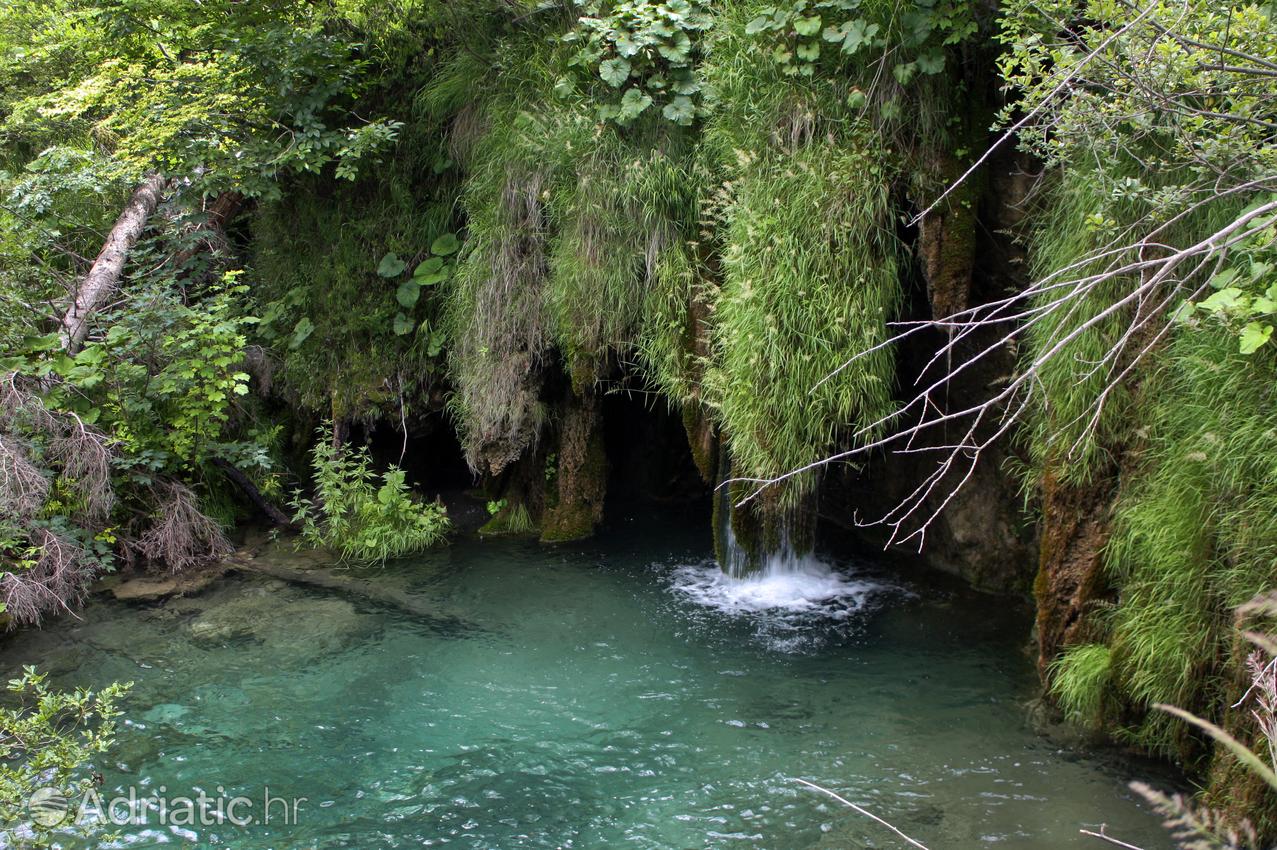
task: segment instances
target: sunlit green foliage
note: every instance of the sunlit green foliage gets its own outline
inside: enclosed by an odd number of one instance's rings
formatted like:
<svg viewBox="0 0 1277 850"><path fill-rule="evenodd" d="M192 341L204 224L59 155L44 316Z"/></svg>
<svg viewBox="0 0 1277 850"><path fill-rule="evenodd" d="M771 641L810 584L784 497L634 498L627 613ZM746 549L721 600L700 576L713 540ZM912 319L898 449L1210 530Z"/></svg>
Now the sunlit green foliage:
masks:
<svg viewBox="0 0 1277 850"><path fill-rule="evenodd" d="M116 168L128 174L153 169L192 177L207 191L233 189L245 195L275 194L276 176L287 171L315 171L334 161L336 177L354 177L357 162L391 143L399 124L389 120L357 120L351 112L353 99L365 85L359 37L340 8L279 0L256 3L137 1L103 7L75 3L7 4L0 25L0 87L7 105L3 130L34 152L52 144L98 145L112 152Z"/></svg>
<svg viewBox="0 0 1277 850"><path fill-rule="evenodd" d="M859 60L862 67L867 64L863 57L881 54L890 58L887 69L898 84L907 85L918 75L939 75L947 69L946 49L963 42L977 31L975 6L961 0L927 0L913 4L854 0L796 0L788 4L763 7L746 26L746 34L763 37L772 44L771 57L790 75L813 76L822 53L832 54L839 60L831 65ZM865 92L858 90L851 97L851 105L858 107L866 104Z"/></svg>
<svg viewBox="0 0 1277 850"><path fill-rule="evenodd" d="M699 34L711 27L711 15L700 3L683 0L622 0L606 3L602 0L577 0L582 13L575 28L564 36L565 42L582 44L572 63L584 67L618 93L617 97L604 100L597 113L600 119L627 126L650 108L675 124L688 126L705 113L703 85L696 72Z"/></svg>
<svg viewBox="0 0 1277 850"><path fill-rule="evenodd" d="M58 821L57 798L70 805L69 822L82 796L98 786L93 774L95 759L110 750L114 740L117 719L122 713L119 706L132 684L113 684L99 690L61 691L48 687L46 675L26 666L21 677L8 681L0 707L0 837L8 846L27 847L63 846L69 828ZM53 805L47 822L32 818L29 804L38 790L47 805Z"/></svg>
<svg viewBox="0 0 1277 850"><path fill-rule="evenodd" d="M1193 310L1215 316L1238 334L1238 351L1243 354L1252 354L1265 347L1273 337L1274 323L1277 318L1277 213L1255 219L1254 233L1235 248L1227 268L1212 276L1209 283L1213 291L1200 301L1183 304L1182 315L1187 318ZM1277 200L1277 196L1270 196L1263 201Z"/></svg>

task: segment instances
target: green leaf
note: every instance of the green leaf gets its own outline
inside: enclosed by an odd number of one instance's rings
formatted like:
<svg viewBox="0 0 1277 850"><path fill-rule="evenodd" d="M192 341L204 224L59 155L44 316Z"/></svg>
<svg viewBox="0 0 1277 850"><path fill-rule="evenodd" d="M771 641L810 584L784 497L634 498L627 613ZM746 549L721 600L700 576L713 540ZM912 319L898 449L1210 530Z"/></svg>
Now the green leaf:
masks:
<svg viewBox="0 0 1277 850"><path fill-rule="evenodd" d="M819 32L822 21L819 15L796 19L794 23L794 31L800 36L812 36Z"/></svg>
<svg viewBox="0 0 1277 850"><path fill-rule="evenodd" d="M401 260L393 251L385 255L381 260L377 269L377 274L384 278L392 278L396 277L404 271L407 265L405 261Z"/></svg>
<svg viewBox="0 0 1277 850"><path fill-rule="evenodd" d="M701 91L702 86L699 80L689 72L685 71L674 75L671 86L671 90L675 93L681 95L692 95Z"/></svg>
<svg viewBox="0 0 1277 850"><path fill-rule="evenodd" d="M662 111L663 116L667 119L682 126L687 126L692 124L695 118L695 107L690 97L678 95L670 103L666 104Z"/></svg>
<svg viewBox="0 0 1277 850"><path fill-rule="evenodd" d="M1237 307L1244 295L1240 289L1233 287L1227 287L1214 293L1199 303L1200 309L1216 313L1222 312Z"/></svg>
<svg viewBox="0 0 1277 850"><path fill-rule="evenodd" d="M445 233L437 238L433 241L430 249L432 254L443 256L452 255L458 251L461 243L454 233Z"/></svg>
<svg viewBox="0 0 1277 850"><path fill-rule="evenodd" d="M751 36L768 29L771 29L771 18L767 15L760 15L749 22L745 28L745 33Z"/></svg>
<svg viewBox="0 0 1277 850"><path fill-rule="evenodd" d="M822 34L825 41L837 43L838 42L843 42L851 26L851 22L845 22L838 27L832 26L826 27Z"/></svg>
<svg viewBox="0 0 1277 850"><path fill-rule="evenodd" d="M855 88L848 94L847 101L850 108L858 110L864 108L867 102L867 96L861 89Z"/></svg>
<svg viewBox="0 0 1277 850"><path fill-rule="evenodd" d="M797 57L806 62L813 62L818 59L820 52L820 43L812 41L799 44L796 50Z"/></svg>
<svg viewBox="0 0 1277 850"><path fill-rule="evenodd" d="M867 24L863 19L858 19L846 22L837 28L830 27L825 30L822 37L829 42L841 42L841 51L848 55L853 55L864 47L872 45L874 37L880 29L878 24Z"/></svg>
<svg viewBox="0 0 1277 850"><path fill-rule="evenodd" d="M618 120L624 123L631 121L648 108L652 103L652 99L647 93L636 87L632 87L625 92L621 100Z"/></svg>
<svg viewBox="0 0 1277 850"><path fill-rule="evenodd" d="M1238 271L1235 267L1226 269L1215 275L1209 281L1211 287L1215 289L1222 289L1228 286L1235 280L1238 275Z"/></svg>
<svg viewBox="0 0 1277 850"><path fill-rule="evenodd" d="M679 65L688 63L692 46L691 40L687 33L680 30L675 35L670 43L658 45L657 49L661 56L673 64Z"/></svg>
<svg viewBox="0 0 1277 850"><path fill-rule="evenodd" d="M434 256L427 259L418 265L413 272L413 277L421 277L438 272L442 270L445 262L443 258L438 256Z"/></svg>
<svg viewBox="0 0 1277 850"><path fill-rule="evenodd" d="M414 276L411 282L420 287L431 286L435 285L447 279L448 275L446 270L418 276Z"/></svg>
<svg viewBox="0 0 1277 850"><path fill-rule="evenodd" d="M438 355L442 349L445 342L445 336L443 331L439 330L431 331L428 339L427 352L427 356L434 357Z"/></svg>
<svg viewBox="0 0 1277 850"><path fill-rule="evenodd" d="M395 334L401 336L412 332L415 326L415 322L409 317L402 312L396 314L393 321L393 329Z"/></svg>
<svg viewBox="0 0 1277 850"><path fill-rule="evenodd" d="M420 286L414 279L405 282L398 287L396 291L396 298L400 305L406 309L411 309L417 302L420 296Z"/></svg>
<svg viewBox="0 0 1277 850"><path fill-rule="evenodd" d="M900 85L907 85L913 78L917 71L917 64L913 62L897 64L893 68L893 75Z"/></svg>
<svg viewBox="0 0 1277 850"><path fill-rule="evenodd" d="M629 57L635 55L638 51L640 47L639 43L634 39L630 33L622 32L615 40L616 50L621 57Z"/></svg>
<svg viewBox="0 0 1277 850"><path fill-rule="evenodd" d="M314 330L314 326L309 317L302 317L295 325L290 339L288 345L290 349L295 350L301 346Z"/></svg>
<svg viewBox="0 0 1277 850"><path fill-rule="evenodd" d="M631 70L631 64L627 58L615 58L603 61L599 69L600 77L613 88L619 88L629 78Z"/></svg>
<svg viewBox="0 0 1277 850"><path fill-rule="evenodd" d="M1242 331L1240 341L1240 353L1248 355L1253 353L1266 344L1272 336L1274 329L1272 325L1261 325L1257 322L1249 322Z"/></svg>
<svg viewBox="0 0 1277 850"><path fill-rule="evenodd" d="M920 55L916 61L919 70L923 73L929 75L934 75L942 72L945 66L945 57L943 52L939 50L932 50Z"/></svg>
<svg viewBox="0 0 1277 850"><path fill-rule="evenodd" d="M58 333L50 333L42 336L26 337L23 341L23 347L26 351L35 352L44 352L58 349L61 345L60 337Z"/></svg>

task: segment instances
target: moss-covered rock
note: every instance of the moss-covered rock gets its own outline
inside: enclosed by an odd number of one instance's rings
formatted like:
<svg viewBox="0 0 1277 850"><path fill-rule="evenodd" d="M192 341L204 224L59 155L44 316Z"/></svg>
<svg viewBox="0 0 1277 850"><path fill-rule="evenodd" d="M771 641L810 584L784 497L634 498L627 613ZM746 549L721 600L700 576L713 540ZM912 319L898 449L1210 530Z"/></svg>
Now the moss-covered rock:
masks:
<svg viewBox="0 0 1277 850"><path fill-rule="evenodd" d="M572 394L565 406L559 437L556 466L547 472L547 485L550 491L541 524L541 541L549 543L581 539L592 535L603 514L603 503L606 490L607 460L598 401L593 395L583 397Z"/></svg>

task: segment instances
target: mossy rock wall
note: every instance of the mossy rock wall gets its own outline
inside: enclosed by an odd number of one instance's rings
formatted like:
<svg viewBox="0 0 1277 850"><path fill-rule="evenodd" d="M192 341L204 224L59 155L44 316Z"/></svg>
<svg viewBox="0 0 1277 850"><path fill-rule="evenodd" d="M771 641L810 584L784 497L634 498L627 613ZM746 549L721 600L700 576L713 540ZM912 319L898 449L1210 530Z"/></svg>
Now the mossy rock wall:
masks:
<svg viewBox="0 0 1277 850"><path fill-rule="evenodd" d="M571 541L591 536L602 518L607 479L607 458L598 399L592 394L582 397L572 393L564 407L552 480L548 482L549 494L541 525L541 541L549 543Z"/></svg>

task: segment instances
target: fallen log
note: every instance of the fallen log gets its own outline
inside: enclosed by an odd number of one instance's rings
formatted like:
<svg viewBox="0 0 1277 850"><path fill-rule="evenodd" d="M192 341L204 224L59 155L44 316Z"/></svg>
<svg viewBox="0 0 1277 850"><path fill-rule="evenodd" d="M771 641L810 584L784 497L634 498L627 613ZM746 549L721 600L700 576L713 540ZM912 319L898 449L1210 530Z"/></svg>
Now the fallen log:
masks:
<svg viewBox="0 0 1277 850"><path fill-rule="evenodd" d="M274 526L288 530L296 531L297 527L287 515L278 507L269 501L243 472L227 461L221 458L213 458L212 463L218 467L229 480L239 488L254 505Z"/></svg>
<svg viewBox="0 0 1277 850"><path fill-rule="evenodd" d="M139 185L109 233L98 256L87 274L76 287L76 291L61 321L60 337L62 349L71 355L78 352L88 335L92 314L105 304L117 287L129 253L145 228L146 223L160 201L165 182L163 175L152 173Z"/></svg>
<svg viewBox="0 0 1277 850"><path fill-rule="evenodd" d="M275 564L261 563L254 560L235 560L230 569L263 575L293 584L326 590L344 595L354 595L407 613L415 617L465 626L464 622L454 616L440 612L437 606L379 583L317 569L298 569Z"/></svg>

